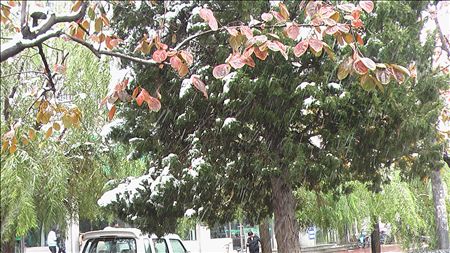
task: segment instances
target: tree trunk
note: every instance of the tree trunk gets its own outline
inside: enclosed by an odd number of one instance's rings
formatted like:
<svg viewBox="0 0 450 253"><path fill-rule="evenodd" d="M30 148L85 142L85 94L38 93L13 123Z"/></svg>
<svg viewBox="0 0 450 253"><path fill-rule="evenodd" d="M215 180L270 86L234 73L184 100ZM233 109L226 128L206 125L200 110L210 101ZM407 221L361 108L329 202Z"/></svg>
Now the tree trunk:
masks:
<svg viewBox="0 0 450 253"><path fill-rule="evenodd" d="M268 216L259 226L260 236L262 249L262 253L272 253L271 238L269 230L269 225L270 219Z"/></svg>
<svg viewBox="0 0 450 253"><path fill-rule="evenodd" d="M274 177L271 179L272 191L272 203L274 208L275 224L275 232L277 243L278 253L300 253L299 231L298 224L295 217L295 210L296 204L291 187L290 187L284 178L280 177Z"/></svg>
<svg viewBox="0 0 450 253"><path fill-rule="evenodd" d="M381 253L380 237L380 233L379 224L378 218L374 218L375 222L374 220L373 230L371 234L371 252L374 253Z"/></svg>
<svg viewBox="0 0 450 253"><path fill-rule="evenodd" d="M432 189L434 205L435 213L435 217L436 229L438 245L437 245L439 249L450 249L449 240L449 230L447 213L446 206L446 189L445 182L442 181L440 169L432 171L431 176Z"/></svg>

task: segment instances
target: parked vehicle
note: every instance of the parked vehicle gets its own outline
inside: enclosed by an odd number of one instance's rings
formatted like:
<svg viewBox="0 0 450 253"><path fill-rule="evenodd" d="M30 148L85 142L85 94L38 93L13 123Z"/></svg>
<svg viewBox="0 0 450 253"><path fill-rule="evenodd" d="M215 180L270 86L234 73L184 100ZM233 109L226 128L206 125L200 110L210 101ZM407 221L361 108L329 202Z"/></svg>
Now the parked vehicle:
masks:
<svg viewBox="0 0 450 253"><path fill-rule="evenodd" d="M143 235L139 229L131 228L106 228L103 230L93 231L87 232L83 234L83 241L80 253L188 253L179 236L174 234L169 234L163 237L158 238L156 235Z"/></svg>

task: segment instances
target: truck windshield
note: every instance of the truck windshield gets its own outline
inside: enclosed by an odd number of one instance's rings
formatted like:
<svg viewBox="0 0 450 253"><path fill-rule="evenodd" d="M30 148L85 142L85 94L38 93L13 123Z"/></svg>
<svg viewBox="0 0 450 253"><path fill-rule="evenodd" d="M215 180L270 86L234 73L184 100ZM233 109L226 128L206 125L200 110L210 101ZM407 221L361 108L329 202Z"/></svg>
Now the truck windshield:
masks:
<svg viewBox="0 0 450 253"><path fill-rule="evenodd" d="M120 238L122 237L105 238L97 238L88 240L84 248L83 253L136 253L136 242L134 238Z"/></svg>

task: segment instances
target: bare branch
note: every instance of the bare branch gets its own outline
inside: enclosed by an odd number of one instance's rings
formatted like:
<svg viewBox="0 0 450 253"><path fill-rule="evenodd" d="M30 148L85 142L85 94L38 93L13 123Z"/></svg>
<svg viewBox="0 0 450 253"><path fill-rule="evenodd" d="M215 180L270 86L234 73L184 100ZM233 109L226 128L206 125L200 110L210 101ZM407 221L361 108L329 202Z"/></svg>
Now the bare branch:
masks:
<svg viewBox="0 0 450 253"><path fill-rule="evenodd" d="M51 89L54 93L56 91L55 87L55 83L53 82L53 78L51 74L51 71L46 58L43 50L42 45L38 45L39 53L43 62L45 68L45 72L48 80L48 82L50 85L50 91Z"/></svg>
<svg viewBox="0 0 450 253"><path fill-rule="evenodd" d="M100 58L101 55L106 55L119 58L124 59L131 61L148 65L152 65L157 64L154 60L148 59L150 60L135 57L120 53L116 52L108 51L107 50L95 49L93 45L83 40L81 40L73 36L68 35L66 34L70 39L86 47L93 52L96 56Z"/></svg>
<svg viewBox="0 0 450 253"><path fill-rule="evenodd" d="M41 44L45 41L51 38L55 37L59 37L64 32L57 30L59 31L52 31L41 35L32 40L25 40L19 41L11 46L2 48L0 55L0 62L2 62L6 60L11 57L16 55L25 49L37 46Z"/></svg>
<svg viewBox="0 0 450 253"><path fill-rule="evenodd" d="M88 6L88 2L84 2L80 9L77 13L73 15L61 16L57 16L53 14L48 18L46 22L36 27L31 30L26 23L22 29L23 39L15 44L10 46L5 47L3 46L1 51L0 58L0 63L11 57L19 53L25 49L31 47L37 46L41 44L45 41L53 37L57 37L61 35L63 31L49 31L53 26L58 23L66 23L76 21L84 17Z"/></svg>
<svg viewBox="0 0 450 253"><path fill-rule="evenodd" d="M22 28L26 26L27 24L27 10L26 12L27 6L27 1L23 0L22 0L21 7L21 17L20 22L21 26L20 27Z"/></svg>
<svg viewBox="0 0 450 253"><path fill-rule="evenodd" d="M1 76L0 75L0 79L5 78L10 76L19 75L31 73L36 74L46 75L45 74L44 72L36 71L20 71L22 72L13 73Z"/></svg>

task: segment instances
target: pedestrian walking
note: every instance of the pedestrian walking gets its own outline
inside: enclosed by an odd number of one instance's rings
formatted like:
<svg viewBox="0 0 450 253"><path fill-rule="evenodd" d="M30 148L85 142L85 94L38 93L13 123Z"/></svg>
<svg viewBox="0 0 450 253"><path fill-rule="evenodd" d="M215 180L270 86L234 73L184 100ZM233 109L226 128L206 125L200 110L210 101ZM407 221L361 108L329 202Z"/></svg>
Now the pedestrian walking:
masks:
<svg viewBox="0 0 450 253"><path fill-rule="evenodd" d="M249 253L259 253L259 247L260 239L256 234L255 236L251 230L250 232L248 232L247 246L249 249Z"/></svg>
<svg viewBox="0 0 450 253"><path fill-rule="evenodd" d="M66 252L65 245L64 234L66 234L61 231L59 229L56 234L57 238L58 253L64 253Z"/></svg>
<svg viewBox="0 0 450 253"><path fill-rule="evenodd" d="M47 244L51 252L52 253L56 253L57 240L56 231L55 233L56 228L54 225L49 232L47 238Z"/></svg>

